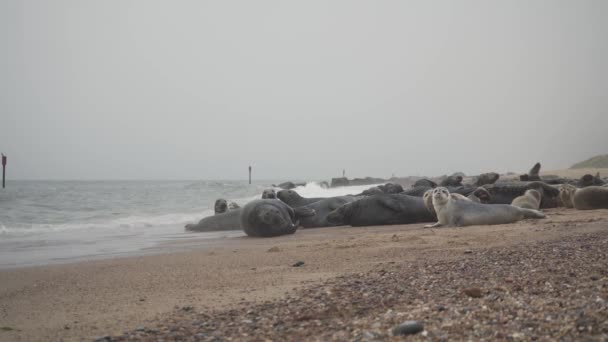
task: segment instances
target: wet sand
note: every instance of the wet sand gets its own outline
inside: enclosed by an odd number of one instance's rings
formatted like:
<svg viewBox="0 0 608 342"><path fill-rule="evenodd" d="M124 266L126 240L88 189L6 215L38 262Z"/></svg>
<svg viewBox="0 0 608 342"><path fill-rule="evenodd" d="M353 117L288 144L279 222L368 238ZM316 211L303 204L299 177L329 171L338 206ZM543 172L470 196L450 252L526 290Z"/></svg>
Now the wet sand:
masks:
<svg viewBox="0 0 608 342"><path fill-rule="evenodd" d="M454 339L485 339L528 338L536 331L540 337L575 339L586 337L607 339L608 264L605 252L608 245L608 210L578 211L571 209L546 210L549 218L541 220L528 220L509 225L424 229L421 224L358 228L346 227L300 230L295 235L268 239L232 238L219 241L217 246L197 248L192 241L174 241L175 250L187 246L191 251L0 271L0 341L90 340L97 336L111 335L115 339L213 339L215 334L238 339L267 338L275 340L311 338L328 339L386 339L388 329L401 320L416 319L424 322L428 337ZM543 310L550 312L573 312L577 314L550 314L548 325L540 326L536 316L530 316L532 330L518 323L515 316L542 315ZM558 292L536 289L546 283L555 288L564 284L570 285L570 292L580 290L585 296L563 297L560 309L559 298L569 292L560 287ZM464 287L480 288L483 298L461 297ZM560 278L575 273L567 283ZM304 266L292 267L297 261L304 261ZM500 301L484 302L501 295ZM448 306L440 313L438 305Z"/></svg>

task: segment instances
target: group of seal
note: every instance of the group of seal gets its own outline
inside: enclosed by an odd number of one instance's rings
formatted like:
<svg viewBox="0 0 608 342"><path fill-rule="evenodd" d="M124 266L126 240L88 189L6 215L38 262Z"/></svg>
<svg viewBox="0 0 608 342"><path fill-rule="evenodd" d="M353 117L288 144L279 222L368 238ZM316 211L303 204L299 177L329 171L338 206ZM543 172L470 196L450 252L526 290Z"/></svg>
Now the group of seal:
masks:
<svg viewBox="0 0 608 342"><path fill-rule="evenodd" d="M458 173L435 180L419 178L410 188L404 189L401 184L390 183L374 186L358 194L332 197L303 197L294 190L291 184L282 184L284 189L276 191L272 187L263 191L261 198L246 204L243 208L233 207L224 199L218 199L215 204L216 215L204 218L196 224L187 225L186 230L203 231L241 229L249 236L266 237L292 234L299 228L313 228L343 225L360 226L437 222L429 227L506 224L525 219L537 219L546 217L539 209L563 206L584 210L608 208L608 184L597 175L586 175L578 179L568 179L555 176L540 176L541 163L536 163L527 174L519 176L520 180L499 180L500 176L493 172L485 173L465 183L464 174Z"/></svg>
<svg viewBox="0 0 608 342"><path fill-rule="evenodd" d="M444 187L438 187L433 190L432 195L432 204L437 216L437 223L425 227L454 226L489 225L513 223L523 219L534 218L545 218L544 214L537 210L521 208L512 205L502 204L486 204L474 202L468 199L456 197L452 194Z"/></svg>

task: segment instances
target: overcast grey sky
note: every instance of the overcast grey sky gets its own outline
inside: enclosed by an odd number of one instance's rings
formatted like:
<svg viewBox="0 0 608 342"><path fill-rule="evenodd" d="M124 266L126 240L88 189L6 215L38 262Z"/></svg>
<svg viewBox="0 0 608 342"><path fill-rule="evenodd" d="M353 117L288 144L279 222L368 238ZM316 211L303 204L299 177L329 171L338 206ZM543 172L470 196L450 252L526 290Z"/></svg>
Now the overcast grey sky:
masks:
<svg viewBox="0 0 608 342"><path fill-rule="evenodd" d="M608 1L267 1L40 1L0 0L0 150L9 156L9 179L244 179L250 163L254 168L254 179L328 179L346 168L348 176L435 175L460 171L471 174L486 171L524 171L540 160L546 169L564 168L578 161L608 150Z"/></svg>

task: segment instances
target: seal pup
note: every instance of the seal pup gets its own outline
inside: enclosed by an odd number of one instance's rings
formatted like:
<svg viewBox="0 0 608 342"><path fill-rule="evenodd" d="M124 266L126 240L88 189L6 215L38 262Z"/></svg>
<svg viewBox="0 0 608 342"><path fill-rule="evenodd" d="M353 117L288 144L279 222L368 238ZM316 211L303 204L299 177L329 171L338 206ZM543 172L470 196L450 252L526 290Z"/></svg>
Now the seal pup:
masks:
<svg viewBox="0 0 608 342"><path fill-rule="evenodd" d="M573 208L574 206L572 202L572 197L573 199L574 194L577 190L578 189L574 186L569 184L562 184L559 188L559 198L563 206L569 208Z"/></svg>
<svg viewBox="0 0 608 342"><path fill-rule="evenodd" d="M579 210L606 209L608 209L608 188L601 186L589 186L584 188L576 190L572 198L572 203L574 207Z"/></svg>
<svg viewBox="0 0 608 342"><path fill-rule="evenodd" d="M263 190L261 198L264 199L275 199L277 198L276 193L274 189L268 188L270 189L267 189Z"/></svg>
<svg viewBox="0 0 608 342"><path fill-rule="evenodd" d="M532 218L545 218L546 216L541 212L536 210L520 208L509 205L496 205L476 203L471 201L455 199L446 188L440 187L433 190L432 199L434 208L438 218L438 222L433 225L428 225L424 227L455 226L488 225L513 223L523 219Z"/></svg>
<svg viewBox="0 0 608 342"><path fill-rule="evenodd" d="M541 198L542 200L541 194L538 190L532 189L528 189L523 195L518 197L514 199L511 205L521 208L533 209L538 210L540 206Z"/></svg>
<svg viewBox="0 0 608 342"><path fill-rule="evenodd" d="M296 191L292 190L281 190L276 194L277 198L292 207L298 207L307 205L318 201L324 199L323 197L313 198L306 198L299 195Z"/></svg>
<svg viewBox="0 0 608 342"><path fill-rule="evenodd" d="M293 208L281 201L276 199L258 199L250 202L242 208L242 212L240 216L241 225L244 231L248 236L257 237L271 237L296 233L299 224L298 219L315 215L314 210L303 208Z"/></svg>
<svg viewBox="0 0 608 342"><path fill-rule="evenodd" d="M240 209L230 210L226 212L217 214L203 218L198 223L194 224L186 224L185 229L189 231L202 232L220 231L235 230L240 230L241 228L240 217L242 208L238 208Z"/></svg>
<svg viewBox="0 0 608 342"><path fill-rule="evenodd" d="M422 222L431 222L435 219L424 203L422 197L417 197L400 194L384 194L365 197L346 204L331 212L327 216L327 221L334 225L368 226L378 225L404 224Z"/></svg>

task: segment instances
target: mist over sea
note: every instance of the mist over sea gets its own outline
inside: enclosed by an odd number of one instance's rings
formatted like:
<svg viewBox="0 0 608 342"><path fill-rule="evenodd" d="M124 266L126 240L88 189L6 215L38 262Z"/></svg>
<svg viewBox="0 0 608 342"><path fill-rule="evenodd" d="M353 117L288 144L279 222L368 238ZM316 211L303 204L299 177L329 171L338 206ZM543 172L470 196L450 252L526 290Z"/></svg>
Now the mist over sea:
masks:
<svg viewBox="0 0 608 342"><path fill-rule="evenodd" d="M184 230L184 224L197 222L202 218L213 214L213 204L217 198L224 198L242 205L261 196L263 190L281 181L261 181L250 185L245 181L9 181L6 189L0 189L0 268L66 262L77 260L141 254L154 249L169 241L189 239L209 239L210 243L218 243L220 238L244 236L242 230L204 233L191 233ZM294 190L306 197L326 197L357 193L371 186L348 187L325 189L312 181Z"/></svg>

